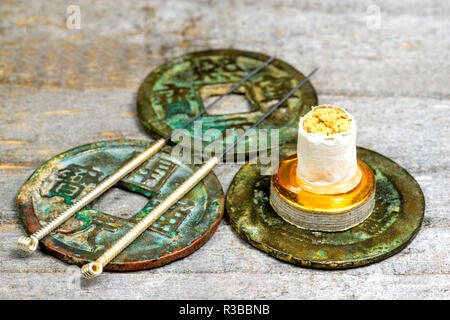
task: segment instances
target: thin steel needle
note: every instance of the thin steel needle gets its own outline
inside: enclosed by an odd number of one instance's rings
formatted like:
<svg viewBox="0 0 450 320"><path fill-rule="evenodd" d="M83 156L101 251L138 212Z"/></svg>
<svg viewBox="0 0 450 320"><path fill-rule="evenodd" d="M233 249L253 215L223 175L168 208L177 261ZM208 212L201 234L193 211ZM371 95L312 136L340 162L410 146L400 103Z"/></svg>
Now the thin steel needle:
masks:
<svg viewBox="0 0 450 320"><path fill-rule="evenodd" d="M268 59L261 65L248 74L248 75L241 80L230 88L230 89L223 94L218 97L210 104L205 108L202 110L195 116L186 122L184 124L182 127L173 131L164 139L169 140L173 137L173 136L188 126L203 115L209 108L213 106L218 102L222 100L223 98L231 93L236 89L239 87L250 78L261 70L273 61L276 58L273 56Z"/></svg>
<svg viewBox="0 0 450 320"><path fill-rule="evenodd" d="M225 155L229 151L247 134L261 123L297 90L308 81L308 79L319 69L316 68L304 79L278 102L273 106L253 125L240 136L218 157L212 157L207 161L192 175L151 211L122 237L110 248L95 261L84 265L81 269L82 275L86 278L93 278L98 276L103 272L103 268L125 249L129 245L146 230L172 206L186 194L205 177L206 177Z"/></svg>
<svg viewBox="0 0 450 320"><path fill-rule="evenodd" d="M203 115L208 109L212 107L223 98L231 93L246 81L273 61L276 58L272 56L259 66L244 77L244 78L234 85L226 92L220 96L202 110L195 116L188 121L184 123L182 127L174 131L165 138L158 139L149 147L141 153L127 162L111 175L106 178L91 191L81 198L77 200L68 208L44 226L30 236L21 236L18 240L18 248L29 253L36 251L40 240L53 231L88 204L97 198L113 186L128 174L134 170L164 147L174 134L187 127L194 121Z"/></svg>

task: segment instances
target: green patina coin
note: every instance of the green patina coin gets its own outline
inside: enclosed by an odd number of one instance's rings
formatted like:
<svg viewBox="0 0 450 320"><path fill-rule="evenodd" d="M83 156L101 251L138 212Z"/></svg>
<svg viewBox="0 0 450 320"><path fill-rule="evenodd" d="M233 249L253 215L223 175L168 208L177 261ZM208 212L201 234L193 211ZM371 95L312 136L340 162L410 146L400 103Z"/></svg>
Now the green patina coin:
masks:
<svg viewBox="0 0 450 320"><path fill-rule="evenodd" d="M196 166L184 164L170 155L171 147L165 147L137 169L122 179L117 185L123 189L138 193L148 198L147 204L139 211L130 213L131 218L125 219L94 209L95 201L85 208L40 242L42 248L51 254L69 263L82 265L96 259L146 215L196 170ZM116 170L128 159L150 146L151 141L124 140L99 142L78 147L53 157L38 168L22 187L17 196L19 214L27 232L31 234L66 209L69 204L83 196ZM106 270L124 271L145 269L160 266L185 256L196 250L206 242L219 224L223 215L224 197L222 188L214 173L210 173L207 177L172 207L107 266Z"/></svg>
<svg viewBox="0 0 450 320"><path fill-rule="evenodd" d="M362 224L343 232L317 232L300 229L286 222L276 214L269 202L270 188L270 176L261 175L261 166L247 163L238 172L234 178L227 193L226 204L227 216L233 229L246 241L257 248L281 260L305 267L328 269L341 269L362 266L385 259L402 250L416 235L421 225L424 215L425 203L422 191L415 179L404 169L391 160L375 152L362 148L358 148L358 157L366 163L374 171L376 179L376 204L373 212ZM279 154L283 157L297 152L294 145L283 147Z"/></svg>
<svg viewBox="0 0 450 320"><path fill-rule="evenodd" d="M205 101L210 101L224 92L268 59L267 55L251 52L235 50L213 50L192 53L173 59L150 73L139 88L138 97L138 116L144 128L154 137L164 137L180 127L205 107ZM275 103L291 90L299 82L306 77L287 63L277 59L233 92L234 98L243 98L248 102L249 110L238 113L229 113L233 108L233 101L219 114L212 114L208 111L200 118L197 127L191 124L185 134L200 140L191 146L196 150L207 148L218 136L222 137L223 144L231 143L237 133L232 130L246 130L253 124ZM317 96L312 84L308 82L300 89L275 112L259 125L258 129L279 129L279 143L283 144L296 139L299 118L318 104ZM248 138L244 145L247 155L251 147L260 150L268 148L257 144L256 136ZM270 147L270 135L267 143Z"/></svg>

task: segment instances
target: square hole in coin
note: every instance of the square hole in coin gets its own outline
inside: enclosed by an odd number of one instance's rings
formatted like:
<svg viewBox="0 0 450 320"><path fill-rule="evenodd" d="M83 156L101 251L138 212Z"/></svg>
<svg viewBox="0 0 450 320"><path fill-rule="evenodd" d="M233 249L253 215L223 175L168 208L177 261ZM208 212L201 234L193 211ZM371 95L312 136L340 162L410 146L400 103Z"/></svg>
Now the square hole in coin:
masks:
<svg viewBox="0 0 450 320"><path fill-rule="evenodd" d="M237 94L233 93L226 96L222 98L222 99L209 109L207 110L207 114L212 115L220 115L242 113L247 113L255 110L252 106L248 100L245 96L245 94ZM214 102L220 95L212 95L204 99L203 102L204 107L206 107L210 104Z"/></svg>
<svg viewBox="0 0 450 320"><path fill-rule="evenodd" d="M94 202L92 206L93 209L97 210L110 215L122 218L127 219L133 216L141 210L149 202L148 198L140 194L133 192L128 191L117 187L113 187L107 191Z"/></svg>

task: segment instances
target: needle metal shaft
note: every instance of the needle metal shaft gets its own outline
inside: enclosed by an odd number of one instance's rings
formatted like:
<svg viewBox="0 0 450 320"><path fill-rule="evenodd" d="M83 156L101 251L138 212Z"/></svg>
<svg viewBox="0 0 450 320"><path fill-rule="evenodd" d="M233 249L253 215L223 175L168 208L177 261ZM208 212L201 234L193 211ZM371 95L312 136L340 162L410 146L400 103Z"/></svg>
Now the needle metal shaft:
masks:
<svg viewBox="0 0 450 320"><path fill-rule="evenodd" d="M18 248L29 253L36 251L40 240L49 234L87 205L97 198L120 181L124 177L138 167L164 147L174 134L185 128L204 114L208 109L212 107L222 99L231 93L250 78L272 62L276 58L272 56L265 61L265 62L249 73L241 80L207 106L191 119L184 123L182 127L174 131L165 138L158 139L154 142L146 149L141 153L127 162L111 175L106 178L91 191L76 201L60 214L38 230L29 236L21 236L18 240Z"/></svg>
<svg viewBox="0 0 450 320"><path fill-rule="evenodd" d="M319 68L316 68L304 79L278 102L273 106L253 125L249 129L245 131L243 135L236 139L233 144L229 146L221 156L217 157L213 157L206 161L198 170L179 186L167 197L151 211L122 237L101 255L96 261L86 264L81 268L81 272L84 277L90 279L98 276L103 272L103 268L117 256L158 219L172 206L185 195L205 177L210 173L215 166L219 163L221 158L247 134L261 123L283 103L302 86L306 83L309 79Z"/></svg>
<svg viewBox="0 0 450 320"><path fill-rule="evenodd" d="M276 58L273 56L268 59L262 64L244 77L244 78L234 85L228 90L223 94L218 97L210 104L191 119L184 123L182 127L171 132L171 133L164 139L169 140L180 131L188 126L202 116L209 108L213 106L235 90L239 87L250 78L261 70L273 61Z"/></svg>

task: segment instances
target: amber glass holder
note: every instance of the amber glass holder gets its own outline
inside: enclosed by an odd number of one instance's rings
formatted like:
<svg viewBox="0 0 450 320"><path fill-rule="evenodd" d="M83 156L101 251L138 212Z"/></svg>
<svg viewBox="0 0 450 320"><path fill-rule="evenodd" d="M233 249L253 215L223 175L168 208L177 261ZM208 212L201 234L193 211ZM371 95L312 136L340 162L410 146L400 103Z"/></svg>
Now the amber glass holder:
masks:
<svg viewBox="0 0 450 320"><path fill-rule="evenodd" d="M360 176L360 181L355 187L348 191L343 193L325 194L323 190L319 193L312 192L309 190L305 190L304 185L297 177L297 165L298 159L296 153L281 160L279 167L278 172L271 177L270 202L274 210L286 221L302 229L333 232L346 230L355 226L361 223L369 216L373 209L375 204L375 192L376 186L375 177L371 169L362 161L358 159L358 170L357 175Z"/></svg>

